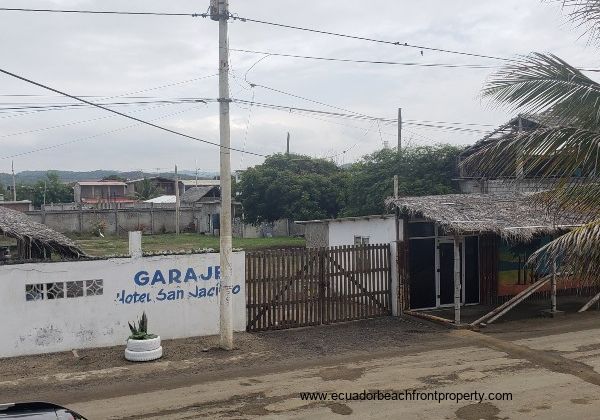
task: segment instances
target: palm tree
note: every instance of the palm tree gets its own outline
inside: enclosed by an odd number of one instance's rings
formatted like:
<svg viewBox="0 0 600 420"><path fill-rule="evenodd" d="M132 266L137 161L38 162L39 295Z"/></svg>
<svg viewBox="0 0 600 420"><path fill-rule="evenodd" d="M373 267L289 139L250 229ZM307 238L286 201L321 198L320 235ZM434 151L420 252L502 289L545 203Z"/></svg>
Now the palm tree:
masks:
<svg viewBox="0 0 600 420"><path fill-rule="evenodd" d="M136 187L135 195L136 199L142 201L151 199L161 195L162 191L151 179L144 178Z"/></svg>
<svg viewBox="0 0 600 420"><path fill-rule="evenodd" d="M555 264L561 272L571 274L584 284L600 281L600 166L600 84L588 77L580 70L554 55L535 53L514 59L492 76L483 88L482 95L501 105L508 105L514 110L540 114L546 122L543 127L508 136L495 143L491 143L464 161L463 165L480 169L497 176L506 175L506 168L514 167L514 162L525 162L537 171L536 175L542 178L554 180L552 189L534 197L536 201L545 205L553 212L576 213L588 223L557 238L534 253L529 262L539 269L544 268L549 264ZM585 27L593 41L600 41L600 0L563 0L563 7L567 9L569 18L579 26Z"/></svg>

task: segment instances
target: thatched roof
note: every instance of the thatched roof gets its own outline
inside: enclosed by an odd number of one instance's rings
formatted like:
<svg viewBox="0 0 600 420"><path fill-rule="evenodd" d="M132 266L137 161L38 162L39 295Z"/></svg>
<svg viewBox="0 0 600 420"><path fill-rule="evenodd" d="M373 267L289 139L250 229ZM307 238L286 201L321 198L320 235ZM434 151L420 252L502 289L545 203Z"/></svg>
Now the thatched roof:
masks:
<svg viewBox="0 0 600 420"><path fill-rule="evenodd" d="M0 235L4 235L30 244L32 248L36 248L39 250L47 249L57 253L66 258L77 258L85 255L84 251L79 248L74 242L62 234L44 225L31 220L27 215L21 212L6 208L0 207Z"/></svg>
<svg viewBox="0 0 600 420"><path fill-rule="evenodd" d="M397 206L402 213L410 216L421 217L434 221L446 229L458 234L475 233L495 233L506 239L521 240L527 240L538 234L547 234L562 231L580 225L586 221L575 215L562 215L558 217L548 213L546 209L533 203L531 196L525 195L463 194L451 194L431 196L388 198L385 203L389 206Z"/></svg>

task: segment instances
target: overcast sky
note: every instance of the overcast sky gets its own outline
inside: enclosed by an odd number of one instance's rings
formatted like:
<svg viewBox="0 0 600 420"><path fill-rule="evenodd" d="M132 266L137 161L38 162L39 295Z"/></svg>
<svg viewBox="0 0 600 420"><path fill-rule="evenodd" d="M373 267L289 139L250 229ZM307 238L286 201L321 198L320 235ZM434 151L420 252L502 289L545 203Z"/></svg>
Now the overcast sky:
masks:
<svg viewBox="0 0 600 420"><path fill-rule="evenodd" d="M163 99L199 97L217 98L218 24L209 19L185 17L148 17L0 12L0 67L73 94L112 97L142 90L146 91L135 95ZM397 0L312 0L230 0L230 12L246 17L389 40L504 57L536 51L554 53L579 67L598 67L597 51L566 21L558 3L535 0ZM403 119L482 124L468 127L483 131L502 123L512 114L480 100L479 91L492 70L484 69L414 67L313 61L271 56L258 63L246 76L249 81L353 111L385 118L396 118L398 106L403 108ZM150 128L97 109L65 109L22 114L0 111L0 172L10 172L11 156L68 142L63 146L15 157L15 170L55 169L68 170L112 169L117 170L166 170L177 164L182 168L209 171L218 171L218 149ZM396 126L315 116L232 104L232 146L265 154L285 151L286 132L291 132L291 151L321 157L341 154L335 160L346 164L382 147L384 141L396 144ZM344 58L406 62L499 65L497 61L366 42L236 21L230 24L230 47L271 52ZM194 136L218 142L218 104L154 104L142 106L118 106L119 110ZM205 12L209 1L105 0L3 0L0 7L28 7L171 12ZM244 74L262 55L231 52L231 97L272 104L337 111L326 107L257 87L251 89L244 81ZM15 103L62 104L74 102L0 74L1 108ZM433 129L405 124L403 140L417 144L451 143L464 144L474 143L482 134ZM236 152L232 154L233 170L260 163L262 159ZM160 89L148 89L203 77L209 77ZM105 100L109 102L131 100L129 96ZM23 94L42 96L12 97Z"/></svg>

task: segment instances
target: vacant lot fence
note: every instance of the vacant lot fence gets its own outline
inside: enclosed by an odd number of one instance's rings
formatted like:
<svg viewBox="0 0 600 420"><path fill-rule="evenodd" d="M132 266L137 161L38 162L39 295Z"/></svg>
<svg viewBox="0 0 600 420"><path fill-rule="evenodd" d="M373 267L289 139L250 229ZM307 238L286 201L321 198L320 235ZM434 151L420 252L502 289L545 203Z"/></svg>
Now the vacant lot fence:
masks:
<svg viewBox="0 0 600 420"><path fill-rule="evenodd" d="M247 331L255 331L290 328L324 324L391 315L391 277L390 244L376 244L374 245L346 246L312 249L296 248L251 252L246 254Z"/></svg>

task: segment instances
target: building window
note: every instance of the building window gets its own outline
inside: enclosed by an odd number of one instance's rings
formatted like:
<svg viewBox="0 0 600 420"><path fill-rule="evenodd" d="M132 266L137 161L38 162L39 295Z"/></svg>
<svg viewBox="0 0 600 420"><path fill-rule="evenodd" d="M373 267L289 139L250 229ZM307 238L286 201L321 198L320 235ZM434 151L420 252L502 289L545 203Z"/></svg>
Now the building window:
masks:
<svg viewBox="0 0 600 420"><path fill-rule="evenodd" d="M354 245L368 245L369 243L369 239L371 238L364 236L354 236Z"/></svg>
<svg viewBox="0 0 600 420"><path fill-rule="evenodd" d="M30 284L25 286L26 301L31 301L40 300L44 299L44 285L42 284Z"/></svg>
<svg viewBox="0 0 600 420"><path fill-rule="evenodd" d="M46 286L46 295L47 299L57 299L64 298L64 283L62 282L57 282L55 283L47 283Z"/></svg>

